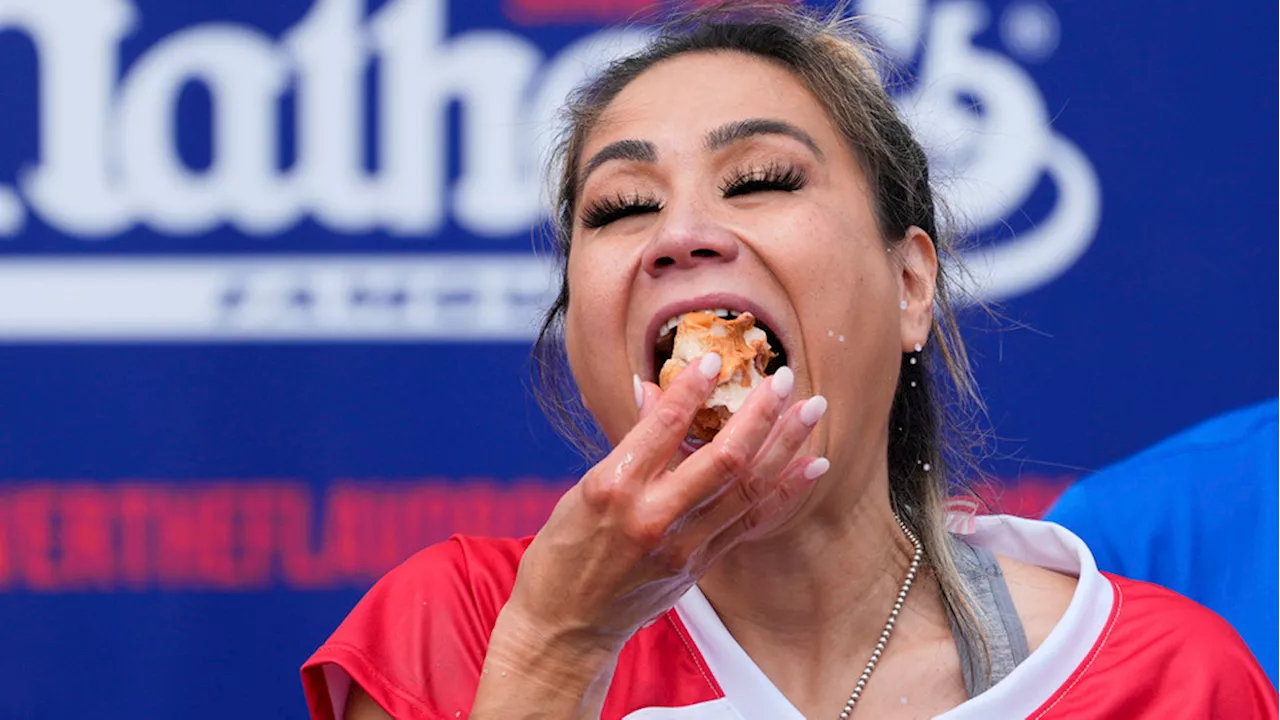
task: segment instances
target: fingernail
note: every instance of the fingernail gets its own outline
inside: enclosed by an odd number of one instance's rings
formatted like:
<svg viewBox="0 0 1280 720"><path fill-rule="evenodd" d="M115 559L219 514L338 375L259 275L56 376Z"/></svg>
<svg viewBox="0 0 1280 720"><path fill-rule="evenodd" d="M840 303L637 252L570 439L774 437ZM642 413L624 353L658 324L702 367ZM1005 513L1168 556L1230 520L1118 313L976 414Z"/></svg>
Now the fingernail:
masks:
<svg viewBox="0 0 1280 720"><path fill-rule="evenodd" d="M772 389L779 398L786 399L790 394L794 385L794 374L788 367L783 366L774 373L771 385Z"/></svg>
<svg viewBox="0 0 1280 720"><path fill-rule="evenodd" d="M830 461L824 457L819 457L809 463L805 468L803 472L805 479L809 480L813 480L825 474L830 468Z"/></svg>
<svg viewBox="0 0 1280 720"><path fill-rule="evenodd" d="M638 374L633 374L633 388L635 401L638 409L643 407L644 395L643 388Z"/></svg>
<svg viewBox="0 0 1280 720"><path fill-rule="evenodd" d="M801 408L799 414L799 418L802 423L807 426L812 426L816 424L826 411L828 403L823 396L817 395L808 399Z"/></svg>
<svg viewBox="0 0 1280 720"><path fill-rule="evenodd" d="M712 378L718 375L722 365L722 361L721 356L717 353L712 352L704 355L699 362L699 372L706 378Z"/></svg>

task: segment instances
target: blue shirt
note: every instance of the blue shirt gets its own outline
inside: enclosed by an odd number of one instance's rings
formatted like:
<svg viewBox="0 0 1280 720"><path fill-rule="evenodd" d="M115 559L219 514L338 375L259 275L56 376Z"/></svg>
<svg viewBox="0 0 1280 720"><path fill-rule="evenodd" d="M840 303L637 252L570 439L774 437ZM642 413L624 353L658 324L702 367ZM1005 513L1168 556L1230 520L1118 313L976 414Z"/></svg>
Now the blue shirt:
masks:
<svg viewBox="0 0 1280 720"><path fill-rule="evenodd" d="M1278 458L1278 403L1275 399L1209 420L1075 484L1065 492L1046 516L1080 536L1094 553L1100 570L1165 586L1215 611L1235 627L1268 675L1273 685L1277 684L1278 618L1280 559L1278 555L1278 492L1280 465Z"/></svg>

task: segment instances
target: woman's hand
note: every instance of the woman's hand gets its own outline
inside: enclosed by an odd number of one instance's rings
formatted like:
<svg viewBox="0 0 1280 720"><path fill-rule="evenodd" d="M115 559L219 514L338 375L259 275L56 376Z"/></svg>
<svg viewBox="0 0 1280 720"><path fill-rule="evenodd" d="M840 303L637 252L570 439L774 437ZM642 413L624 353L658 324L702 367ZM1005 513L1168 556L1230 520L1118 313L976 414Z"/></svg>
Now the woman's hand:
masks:
<svg viewBox="0 0 1280 720"><path fill-rule="evenodd" d="M489 644L472 718L597 718L622 646L640 628L670 608L722 554L761 530L830 465L825 459L796 455L827 407L821 396L788 405L795 377L786 367L761 383L715 438L672 468L697 411L712 392L722 360L711 353L685 369L665 392L646 382L637 394L641 404L640 420L615 449L563 497L523 557L510 600L499 615Z"/></svg>
<svg viewBox="0 0 1280 720"><path fill-rule="evenodd" d="M639 628L671 607L723 553L761 528L828 467L826 459L795 456L826 408L821 397L788 405L795 375L785 368L761 383L715 438L672 469L673 461L698 410L715 386L721 358L711 353L685 369L665 392L646 382L639 422L616 448L562 498L524 556L508 608L523 623L562 640L616 650Z"/></svg>

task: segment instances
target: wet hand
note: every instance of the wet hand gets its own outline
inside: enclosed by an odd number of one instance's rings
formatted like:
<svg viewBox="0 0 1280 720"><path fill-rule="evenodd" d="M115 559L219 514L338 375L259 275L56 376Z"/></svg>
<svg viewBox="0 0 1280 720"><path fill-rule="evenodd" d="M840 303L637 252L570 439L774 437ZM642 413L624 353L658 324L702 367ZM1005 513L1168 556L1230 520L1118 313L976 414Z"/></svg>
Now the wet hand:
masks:
<svg viewBox="0 0 1280 720"><path fill-rule="evenodd" d="M759 385L714 439L673 467L694 416L715 386L721 358L711 353L690 364L664 392L651 383L637 383L640 420L605 459L596 465L562 498L524 556L506 614L518 616L520 624L544 637L601 648L619 649L636 630L671 607L717 559L734 546L760 533L830 466L826 459L799 455L800 449L825 411L827 402L819 395L802 402L790 402L795 376L785 367Z"/></svg>

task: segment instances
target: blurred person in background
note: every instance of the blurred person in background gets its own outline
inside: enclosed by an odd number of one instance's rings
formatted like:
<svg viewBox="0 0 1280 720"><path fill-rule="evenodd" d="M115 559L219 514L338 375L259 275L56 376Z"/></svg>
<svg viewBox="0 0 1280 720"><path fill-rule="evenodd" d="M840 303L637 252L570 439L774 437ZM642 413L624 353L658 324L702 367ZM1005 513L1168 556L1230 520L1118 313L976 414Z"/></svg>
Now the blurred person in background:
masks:
<svg viewBox="0 0 1280 720"><path fill-rule="evenodd" d="M302 669L306 699L315 718L847 718L999 718L1276 717L1276 696L1256 662L1221 617L1162 588L1099 574L1086 544L1056 525L1011 517L980 518L966 535L947 533L943 500L964 469L947 409L975 394L956 324L925 154L889 102L864 43L844 23L820 21L789 5L734 3L671 23L646 50L613 65L572 99L555 209L563 283L539 344L552 404L580 401L613 448L567 492L536 537L524 540L459 537L422 551L379 581ZM693 419L736 358L711 352L696 357L662 389L655 382L666 359L655 337L677 316L704 309L758 317L779 360L709 443L689 434ZM549 375L562 352L573 377Z"/></svg>
<svg viewBox="0 0 1280 720"><path fill-rule="evenodd" d="M1088 543L1100 570L1165 586L1214 610L1235 627L1266 671L1273 685L1277 684L1277 653L1280 559L1277 548L1280 472L1276 398L1210 419L1072 485L1053 506L1045 519L1061 524Z"/></svg>

